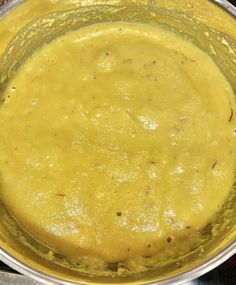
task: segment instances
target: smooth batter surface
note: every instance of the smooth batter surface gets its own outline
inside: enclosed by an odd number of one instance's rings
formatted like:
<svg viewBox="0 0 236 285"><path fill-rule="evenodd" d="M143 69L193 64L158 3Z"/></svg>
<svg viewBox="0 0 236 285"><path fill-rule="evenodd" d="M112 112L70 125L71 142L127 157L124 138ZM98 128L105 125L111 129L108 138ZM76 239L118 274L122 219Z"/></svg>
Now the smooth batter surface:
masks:
<svg viewBox="0 0 236 285"><path fill-rule="evenodd" d="M235 165L234 109L235 105L232 89L220 71L208 56L190 43L160 28L134 24L117 23L92 26L68 34L41 48L20 68L6 89L0 109L0 151L1 197L9 210L23 227L41 242L68 256L87 256L99 258L109 262L124 260L139 256L151 256L171 245L187 240L204 227L221 207L230 191L234 179Z"/></svg>

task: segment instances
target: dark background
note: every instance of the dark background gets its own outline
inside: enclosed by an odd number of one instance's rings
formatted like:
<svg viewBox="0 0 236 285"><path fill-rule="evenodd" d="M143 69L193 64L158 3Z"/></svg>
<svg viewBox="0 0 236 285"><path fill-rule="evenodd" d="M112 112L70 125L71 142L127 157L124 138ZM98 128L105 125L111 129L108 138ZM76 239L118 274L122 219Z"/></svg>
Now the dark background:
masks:
<svg viewBox="0 0 236 285"><path fill-rule="evenodd" d="M236 6L236 0L230 0L232 1L228 1L230 2Z"/></svg>

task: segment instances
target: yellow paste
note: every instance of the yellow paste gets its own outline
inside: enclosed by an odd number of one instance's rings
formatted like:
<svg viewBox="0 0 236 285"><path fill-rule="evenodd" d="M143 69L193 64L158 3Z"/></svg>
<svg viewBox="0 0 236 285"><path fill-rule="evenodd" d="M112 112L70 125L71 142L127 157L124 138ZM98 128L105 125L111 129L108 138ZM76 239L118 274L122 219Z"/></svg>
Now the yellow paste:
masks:
<svg viewBox="0 0 236 285"><path fill-rule="evenodd" d="M231 189L234 180L235 166L234 110L235 104L233 92L228 82L209 56L188 41L157 27L151 27L139 24L114 23L96 25L69 33L40 48L19 69L6 88L0 109L0 147L1 199L20 225L41 242L67 256L83 256L99 258L105 261L112 262L140 256L153 256L171 244L189 239L190 233L198 232L212 220L216 212L221 208Z"/></svg>

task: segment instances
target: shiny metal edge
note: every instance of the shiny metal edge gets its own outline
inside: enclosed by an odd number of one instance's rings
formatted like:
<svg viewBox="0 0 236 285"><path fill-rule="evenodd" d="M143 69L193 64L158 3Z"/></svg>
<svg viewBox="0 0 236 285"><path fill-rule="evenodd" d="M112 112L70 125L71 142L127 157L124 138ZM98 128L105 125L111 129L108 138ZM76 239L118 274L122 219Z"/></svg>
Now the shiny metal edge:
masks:
<svg viewBox="0 0 236 285"><path fill-rule="evenodd" d="M224 262L235 254L236 254L236 240L214 256L200 265L191 270L182 273L174 277L161 280L157 282L146 282L143 284L150 285L180 285L199 277L204 274L212 270ZM56 278L44 273L34 269L20 261L15 258L1 248L0 249L0 259L6 264L22 274L31 278L43 284L52 285L52 284L71 285L80 285L87 284L87 282L79 283L74 283ZM12 0L0 7L0 19L9 13L13 9L27 0ZM226 11L236 18L236 8L230 3L226 0L210 0L221 7ZM5 278L9 279L9 275L13 274L4 273ZM22 284L27 284L27 280L25 280L23 275ZM34 282L29 284L38 284Z"/></svg>
<svg viewBox="0 0 236 285"><path fill-rule="evenodd" d="M236 19L236 9L234 5L229 2L225 0L211 0L215 3L220 6L225 10L235 17Z"/></svg>
<svg viewBox="0 0 236 285"><path fill-rule="evenodd" d="M40 283L30 278L23 275L10 273L6 272L1 272L0 275L0 285L20 285L40 285L43 283Z"/></svg>
<svg viewBox="0 0 236 285"><path fill-rule="evenodd" d="M167 278L156 282L146 282L141 284L152 285L168 285L170 284L175 285L179 285L187 282L199 277L204 274L212 270L224 262L236 253L236 241L235 241L229 245L213 257L209 259L202 264L198 266L191 270L182 273L178 275L171 278ZM79 285L88 284L88 282L81 282L76 283L56 278L32 268L29 266L18 260L2 249L0 249L0 257L2 261L12 268L25 275L31 277L31 278L44 284L50 284L73 285Z"/></svg>
<svg viewBox="0 0 236 285"><path fill-rule="evenodd" d="M26 1L27 0L11 0L9 1L1 6L0 7L0 19L6 15L12 10L18 6L19 5Z"/></svg>

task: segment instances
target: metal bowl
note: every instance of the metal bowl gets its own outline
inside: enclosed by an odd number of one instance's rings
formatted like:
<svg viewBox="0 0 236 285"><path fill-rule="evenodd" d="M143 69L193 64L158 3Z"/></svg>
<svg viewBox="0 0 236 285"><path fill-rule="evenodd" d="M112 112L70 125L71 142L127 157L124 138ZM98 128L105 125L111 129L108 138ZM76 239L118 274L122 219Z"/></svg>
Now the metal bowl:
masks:
<svg viewBox="0 0 236 285"><path fill-rule="evenodd" d="M216 53L211 55L213 59L221 69L235 91L236 87L235 77L236 73L235 59L236 53L236 39L235 26L236 8L228 2L223 0L207 1L173 1L148 1L135 1L109 0L105 1L93 0L88 6L87 1L80 0L66 1L57 5L59 1L45 0L37 1L11 0L0 7L0 89L7 77L3 74L11 74L30 52L43 43L66 32L66 28L62 29L48 25L46 20L57 17L62 12L67 15L67 19L73 16L75 20L67 23L68 30L75 29L85 24L81 17L86 12L93 10L93 15L101 10L102 20L107 20L106 13L112 9L114 22L122 19L129 20L132 14L132 21L151 21L157 22L163 26L167 26L176 32L183 33L197 45L208 53L213 47ZM215 225L206 226L204 243L195 252L179 261L180 266L170 267L161 272L154 271L136 276L108 278L104 276L89 276L61 266L55 259L50 261L47 257L49 253L42 250L42 254L38 255L34 249L40 246L34 241L30 240L30 236L16 228L14 223L6 213L0 200L0 258L7 264L21 273L46 284L83 284L87 283L120 284L180 284L198 277L219 265L236 253L236 211L235 203L236 199L235 190L231 194L218 218L217 225L218 232L213 234L215 230ZM35 28L35 35L41 35L33 41L28 35ZM23 236L24 240L28 240L28 244L20 242L18 236ZM41 2L47 3L45 10L41 10ZM206 40L204 36L206 32L211 36ZM222 44L222 39L227 39L227 45ZM25 44L19 49L19 45L23 40ZM31 21L37 24L32 28Z"/></svg>

